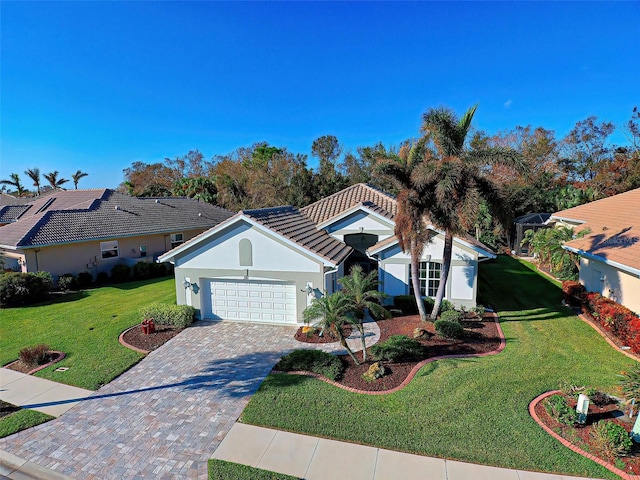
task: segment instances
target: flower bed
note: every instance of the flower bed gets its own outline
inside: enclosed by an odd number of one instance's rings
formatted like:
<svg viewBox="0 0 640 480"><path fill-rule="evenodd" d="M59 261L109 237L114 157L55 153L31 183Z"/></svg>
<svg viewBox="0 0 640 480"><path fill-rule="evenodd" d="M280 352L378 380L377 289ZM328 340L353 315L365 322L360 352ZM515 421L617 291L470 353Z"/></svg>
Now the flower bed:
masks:
<svg viewBox="0 0 640 480"><path fill-rule="evenodd" d="M630 348L633 353L640 353L640 318L629 309L597 293L591 292L583 295L582 302L582 309L583 313L599 323L604 329L617 337L622 343Z"/></svg>

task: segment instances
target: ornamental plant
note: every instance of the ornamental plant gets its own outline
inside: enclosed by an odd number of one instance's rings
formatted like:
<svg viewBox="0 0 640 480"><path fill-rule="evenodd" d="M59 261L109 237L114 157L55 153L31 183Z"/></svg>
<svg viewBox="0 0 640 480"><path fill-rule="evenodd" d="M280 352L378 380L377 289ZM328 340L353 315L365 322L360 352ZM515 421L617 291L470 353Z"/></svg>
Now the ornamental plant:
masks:
<svg viewBox="0 0 640 480"><path fill-rule="evenodd" d="M585 314L589 315L601 324L605 330L609 331L613 334L625 344L630 347L633 352L640 353L640 317L627 308L595 292L591 292L584 295L582 309Z"/></svg>

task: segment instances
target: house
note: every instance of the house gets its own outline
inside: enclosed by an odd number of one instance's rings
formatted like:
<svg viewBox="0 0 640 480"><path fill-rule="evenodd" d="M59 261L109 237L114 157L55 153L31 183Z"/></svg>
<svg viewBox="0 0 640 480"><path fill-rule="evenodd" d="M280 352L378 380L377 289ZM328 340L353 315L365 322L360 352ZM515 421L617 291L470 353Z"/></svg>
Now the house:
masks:
<svg viewBox="0 0 640 480"><path fill-rule="evenodd" d="M94 189L90 190L58 190L49 194L29 199L25 202L5 202L4 197L0 206L0 219L4 225L0 227L0 259L5 269L27 272L48 271L56 278L61 274L88 271L95 277L99 272L108 272L118 263L132 265L139 261L153 262L158 256L231 217L232 213L221 208L182 197L144 198L131 197L110 189Z"/></svg>
<svg viewBox="0 0 640 480"><path fill-rule="evenodd" d="M577 231L589 228L589 233L585 236L565 243L563 248L580 256L579 277L580 281L589 292L597 292L625 306L636 313L640 313L640 188L575 207L554 213L550 219L550 223L573 228Z"/></svg>
<svg viewBox="0 0 640 480"><path fill-rule="evenodd" d="M161 256L158 260L175 264L177 303L195 306L204 319L227 319L290 324L301 323L303 311L312 300L324 292L331 293L338 289L338 279L348 273L352 265L359 264L367 271L378 271L382 290L391 296L410 294L410 257L401 251L394 233L394 221L398 206L394 197L366 184L357 184L301 209L289 206L242 211L209 230ZM496 255L473 238L455 238L452 267L445 297L457 304L470 307L476 304L478 262ZM434 296L439 284L444 234L433 227L434 236L423 252L420 267L421 295Z"/></svg>

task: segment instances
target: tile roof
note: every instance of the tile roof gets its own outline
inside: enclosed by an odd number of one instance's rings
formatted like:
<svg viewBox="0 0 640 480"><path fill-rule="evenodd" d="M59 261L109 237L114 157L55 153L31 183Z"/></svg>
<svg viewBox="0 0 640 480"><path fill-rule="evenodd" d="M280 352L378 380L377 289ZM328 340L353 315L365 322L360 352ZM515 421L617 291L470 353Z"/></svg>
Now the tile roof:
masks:
<svg viewBox="0 0 640 480"><path fill-rule="evenodd" d="M589 228L591 233L582 238L573 240L565 243L566 246L592 254L610 261L616 262L635 269L640 269L640 188L627 192L554 213L551 219L568 219L583 222L578 229Z"/></svg>
<svg viewBox="0 0 640 480"><path fill-rule="evenodd" d="M30 205L9 205L0 207L0 224L5 224L15 222L22 215L28 210L30 209Z"/></svg>
<svg viewBox="0 0 640 480"><path fill-rule="evenodd" d="M340 215L350 209L358 205L363 205L392 221L397 213L397 202L394 197L365 183L356 184L307 206L299 210L317 224L322 224L331 219Z"/></svg>
<svg viewBox="0 0 640 480"><path fill-rule="evenodd" d="M35 200L29 204L31 208L24 214L16 222L0 227L0 244L17 247L31 247L64 243L160 233L176 232L194 229L208 229L233 215L233 213L216 206L198 202L185 197L139 198L122 194L109 189L83 190L63 191Z"/></svg>
<svg viewBox="0 0 640 480"><path fill-rule="evenodd" d="M306 216L301 213L297 208L290 206L282 206L253 210L245 210L238 213L246 216L308 250L335 264L341 263L351 253L352 248L331 236L325 231L320 229Z"/></svg>
<svg viewBox="0 0 640 480"><path fill-rule="evenodd" d="M0 192L0 206L15 205L22 205L28 202L31 198L19 197L15 197L11 195Z"/></svg>

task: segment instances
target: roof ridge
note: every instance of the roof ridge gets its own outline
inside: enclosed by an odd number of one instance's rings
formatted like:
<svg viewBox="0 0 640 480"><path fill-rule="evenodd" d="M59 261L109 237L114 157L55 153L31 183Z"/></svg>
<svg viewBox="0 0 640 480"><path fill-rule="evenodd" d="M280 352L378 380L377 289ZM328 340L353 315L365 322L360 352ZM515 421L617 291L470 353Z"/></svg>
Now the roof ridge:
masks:
<svg viewBox="0 0 640 480"><path fill-rule="evenodd" d="M340 195L344 195L347 191L354 189L359 186L367 186L367 184L365 183L358 183L349 186L343 189L328 196L322 198L306 206L301 208L301 210L308 209L313 206L321 202L323 202L336 196L340 194Z"/></svg>

